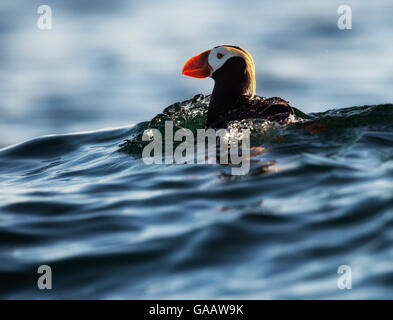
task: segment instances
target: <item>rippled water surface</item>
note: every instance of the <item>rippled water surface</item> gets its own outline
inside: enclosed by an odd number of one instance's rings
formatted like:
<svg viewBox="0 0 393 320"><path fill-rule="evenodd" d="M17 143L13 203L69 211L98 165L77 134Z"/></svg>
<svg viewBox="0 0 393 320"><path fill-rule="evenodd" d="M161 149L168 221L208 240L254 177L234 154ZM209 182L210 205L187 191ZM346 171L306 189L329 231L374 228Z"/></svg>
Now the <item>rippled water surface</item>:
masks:
<svg viewBox="0 0 393 320"><path fill-rule="evenodd" d="M1 203L1 296L11 298L41 297L60 298L360 298L392 298L393 280L393 196L393 104L340 109L311 115L317 130L294 125L271 129L269 135L278 139L259 138L259 144L267 152L254 156L249 175L238 177L230 176L230 167L219 165L146 165L134 149L133 154L118 151L125 139L135 139L148 126L147 122L123 128L85 133L41 137L0 151ZM50 264L54 273L54 290L49 293L39 292L35 286L37 265ZM348 264L353 270L353 291L342 291L337 288L337 267ZM184 119L184 109L172 114L172 119ZM197 108L202 114L206 107L202 101ZM186 108L192 107L192 103L186 103Z"/></svg>
<svg viewBox="0 0 393 320"><path fill-rule="evenodd" d="M392 1L345 1L353 10L353 30L340 31L337 27L337 8L343 1L228 1L202 0L197 2L163 1L47 0L53 11L53 30L44 32L37 28L37 8L43 1L1 0L0 8L0 298L131 298L135 299L212 298L393 298L393 46ZM140 134L148 127L159 128L163 120L174 120L176 126L195 130L204 126L207 99L201 96L183 104L171 105L200 93L210 94L213 82L180 76L181 67L189 57L213 46L226 43L239 45L250 51L256 64L257 93L264 96L281 96L309 116L306 122L277 126L258 121L249 122L255 149L249 174L239 177L231 176L231 165L146 165L141 158ZM37 288L37 267L44 264L51 266L53 273L53 290L42 291ZM337 269L342 264L352 268L352 290L339 290Z"/></svg>

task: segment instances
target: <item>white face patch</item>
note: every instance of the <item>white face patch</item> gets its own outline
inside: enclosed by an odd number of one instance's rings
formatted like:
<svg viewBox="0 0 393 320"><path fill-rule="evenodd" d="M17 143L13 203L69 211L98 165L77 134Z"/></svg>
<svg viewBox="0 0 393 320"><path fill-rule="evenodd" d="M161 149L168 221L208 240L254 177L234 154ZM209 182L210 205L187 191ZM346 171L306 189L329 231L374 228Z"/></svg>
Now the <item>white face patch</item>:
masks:
<svg viewBox="0 0 393 320"><path fill-rule="evenodd" d="M226 46L218 46L220 47L213 48L210 52L208 58L208 63L211 69L210 76L211 77L213 73L223 66L227 60L233 57L241 57L245 60L247 67L247 71L248 71L252 82L251 85L251 98L255 95L256 86L255 75L255 68L253 60L250 54L244 50L239 48Z"/></svg>
<svg viewBox="0 0 393 320"><path fill-rule="evenodd" d="M226 61L232 57L238 56L241 57L243 56L239 53L229 50L224 47L215 47L217 48L213 48L209 54L208 58L208 62L210 66L212 69L210 75L210 76L217 70L223 66Z"/></svg>

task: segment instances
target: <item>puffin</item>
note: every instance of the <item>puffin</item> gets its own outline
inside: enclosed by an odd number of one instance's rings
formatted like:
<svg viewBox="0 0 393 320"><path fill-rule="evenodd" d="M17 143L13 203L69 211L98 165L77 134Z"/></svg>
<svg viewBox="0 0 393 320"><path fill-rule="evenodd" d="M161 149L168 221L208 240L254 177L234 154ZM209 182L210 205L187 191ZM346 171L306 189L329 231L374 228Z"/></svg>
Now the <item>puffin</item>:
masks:
<svg viewBox="0 0 393 320"><path fill-rule="evenodd" d="M275 97L263 98L256 95L255 65L252 57L249 52L237 46L229 45L221 45L205 51L187 60L182 70L182 75L198 78L205 78L209 77L214 79L214 87L210 99L206 122L206 128L218 129L227 128L229 122L236 120L253 119L264 119L282 122L289 118L291 115L295 115L294 109L290 106L289 102L279 97Z"/></svg>

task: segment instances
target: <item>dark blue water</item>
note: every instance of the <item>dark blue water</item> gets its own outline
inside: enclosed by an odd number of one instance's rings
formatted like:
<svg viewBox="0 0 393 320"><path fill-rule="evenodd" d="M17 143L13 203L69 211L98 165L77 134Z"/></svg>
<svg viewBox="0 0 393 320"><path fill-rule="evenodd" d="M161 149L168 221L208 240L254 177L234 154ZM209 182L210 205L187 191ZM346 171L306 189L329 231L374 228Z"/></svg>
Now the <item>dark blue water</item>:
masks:
<svg viewBox="0 0 393 320"><path fill-rule="evenodd" d="M331 298L393 298L393 105L377 105L342 109L312 114L313 130L296 125L270 128L269 133L256 127L253 135L258 137L258 146L267 148L266 152L255 156L249 174L239 177L230 176L230 167L219 165L146 165L135 148L132 154L118 151L125 138L132 142L148 125L148 121L129 127L76 134L45 136L0 150L1 207L0 232L0 273L2 298ZM44 292L36 289L37 269L40 264L50 265L53 271L53 290ZM196 126L207 105L201 104L189 114L190 104L172 114L172 119L183 119L186 112L189 116L188 127ZM339 290L337 286L339 265L349 265L352 269L352 290Z"/></svg>
<svg viewBox="0 0 393 320"><path fill-rule="evenodd" d="M339 0L319 1L310 0L284 1L271 0L235 1L202 0L198 1L76 0L0 0L0 176L0 298L392 298L393 274L393 165L392 122L393 80L393 4L391 0L369 1L344 1L352 8L353 29L344 31L337 28ZM203 126L205 105L160 114L167 105L193 97L197 92L211 93L213 82L181 76L181 68L189 57L220 44L240 45L251 53L256 65L257 93L264 96L280 96L311 116L312 127L296 124L267 129L254 120L253 142L260 152L254 155L249 175L233 178L230 166L210 165L146 165L140 157L139 137L147 126L157 127L160 119L178 120L178 126L194 130ZM37 287L37 267L43 264L51 265L53 272L53 290L40 292ZM53 29L47 32L37 29L37 7L43 4L50 5L53 13ZM337 269L342 264L352 268L352 290L339 290Z"/></svg>

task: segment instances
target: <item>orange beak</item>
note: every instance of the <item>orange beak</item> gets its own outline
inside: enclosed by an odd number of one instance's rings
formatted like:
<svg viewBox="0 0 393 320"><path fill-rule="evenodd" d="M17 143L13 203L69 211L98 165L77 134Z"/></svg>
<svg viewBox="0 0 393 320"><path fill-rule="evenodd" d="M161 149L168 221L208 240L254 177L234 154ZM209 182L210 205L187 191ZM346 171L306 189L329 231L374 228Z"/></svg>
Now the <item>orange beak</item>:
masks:
<svg viewBox="0 0 393 320"><path fill-rule="evenodd" d="M208 57L211 50L206 50L198 55L191 58L186 62L183 68L182 73L184 75L197 78L204 78L209 77L212 69L208 63Z"/></svg>

